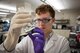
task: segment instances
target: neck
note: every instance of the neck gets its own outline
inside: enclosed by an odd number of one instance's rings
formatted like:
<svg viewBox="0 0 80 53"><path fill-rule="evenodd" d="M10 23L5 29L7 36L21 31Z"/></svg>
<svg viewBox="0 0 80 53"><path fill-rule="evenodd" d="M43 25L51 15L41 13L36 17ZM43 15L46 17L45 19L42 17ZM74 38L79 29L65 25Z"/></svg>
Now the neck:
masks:
<svg viewBox="0 0 80 53"><path fill-rule="evenodd" d="M45 35L45 39L49 37L49 34L53 31L51 30L49 31L44 33Z"/></svg>

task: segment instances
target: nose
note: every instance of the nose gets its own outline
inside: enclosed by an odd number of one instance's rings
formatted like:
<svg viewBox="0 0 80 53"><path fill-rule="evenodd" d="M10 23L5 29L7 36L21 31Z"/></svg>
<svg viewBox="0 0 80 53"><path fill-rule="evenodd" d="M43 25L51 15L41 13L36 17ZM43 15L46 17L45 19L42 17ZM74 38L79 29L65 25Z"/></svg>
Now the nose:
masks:
<svg viewBox="0 0 80 53"><path fill-rule="evenodd" d="M38 24L38 27L42 29L45 25L41 20Z"/></svg>
<svg viewBox="0 0 80 53"><path fill-rule="evenodd" d="M44 25L45 25L42 20L41 22L40 20L39 25L43 26Z"/></svg>

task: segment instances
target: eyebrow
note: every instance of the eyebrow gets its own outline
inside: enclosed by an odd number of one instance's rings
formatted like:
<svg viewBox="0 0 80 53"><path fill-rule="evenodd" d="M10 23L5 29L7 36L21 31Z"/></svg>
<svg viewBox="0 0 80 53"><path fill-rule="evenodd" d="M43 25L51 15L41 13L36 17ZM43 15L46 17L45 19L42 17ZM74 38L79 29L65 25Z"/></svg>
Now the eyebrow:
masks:
<svg viewBox="0 0 80 53"><path fill-rule="evenodd" d="M44 17L42 18L35 18L38 19L52 19L52 17Z"/></svg>
<svg viewBox="0 0 80 53"><path fill-rule="evenodd" d="M50 16L48 17L44 17L44 19L52 19L52 17Z"/></svg>

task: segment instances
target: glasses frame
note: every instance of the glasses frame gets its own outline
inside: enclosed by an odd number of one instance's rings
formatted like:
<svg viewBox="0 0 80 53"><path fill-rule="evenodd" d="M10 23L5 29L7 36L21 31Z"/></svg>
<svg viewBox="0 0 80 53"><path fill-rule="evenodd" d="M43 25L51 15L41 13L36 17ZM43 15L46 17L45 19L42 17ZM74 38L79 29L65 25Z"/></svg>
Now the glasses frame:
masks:
<svg viewBox="0 0 80 53"><path fill-rule="evenodd" d="M49 17L49 18L37 19L33 20L37 23L42 22L46 24L51 20L52 20L52 17Z"/></svg>

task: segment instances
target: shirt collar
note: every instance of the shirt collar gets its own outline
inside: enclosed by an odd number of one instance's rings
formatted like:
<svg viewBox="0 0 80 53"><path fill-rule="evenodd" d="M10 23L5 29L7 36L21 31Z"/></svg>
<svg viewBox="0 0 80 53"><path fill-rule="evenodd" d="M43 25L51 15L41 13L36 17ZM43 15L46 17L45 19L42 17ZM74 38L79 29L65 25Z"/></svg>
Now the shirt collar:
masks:
<svg viewBox="0 0 80 53"><path fill-rule="evenodd" d="M53 30L46 39L47 43L52 36L53 34Z"/></svg>

